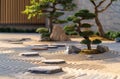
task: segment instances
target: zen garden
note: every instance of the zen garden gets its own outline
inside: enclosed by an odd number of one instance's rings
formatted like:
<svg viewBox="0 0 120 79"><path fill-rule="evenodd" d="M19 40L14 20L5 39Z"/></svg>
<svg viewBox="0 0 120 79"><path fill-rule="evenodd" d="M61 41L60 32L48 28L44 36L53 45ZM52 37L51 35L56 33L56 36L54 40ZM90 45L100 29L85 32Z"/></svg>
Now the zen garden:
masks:
<svg viewBox="0 0 120 79"><path fill-rule="evenodd" d="M120 15L119 17L120 9L120 4L119 0L28 0L28 3L21 0L17 2L10 0L12 3L6 1L6 8L2 6L2 1L0 6L4 9L1 9L0 32L0 71L0 79L120 79L120 40ZM23 25L18 17L23 18L24 23ZM20 22L18 23L10 23L14 17L16 19L12 22ZM11 7L11 10L6 9ZM13 12L14 10L16 10L14 15ZM3 19L4 18L4 14L7 18ZM38 21L38 26L33 26L36 25ZM15 8L19 5L18 9ZM8 13L2 13L6 11ZM3 5L5 1L3 0ZM116 15L118 12L118 16ZM8 14L10 17L9 19ZM44 21L44 23L41 22ZM26 19L26 24L25 22Z"/></svg>

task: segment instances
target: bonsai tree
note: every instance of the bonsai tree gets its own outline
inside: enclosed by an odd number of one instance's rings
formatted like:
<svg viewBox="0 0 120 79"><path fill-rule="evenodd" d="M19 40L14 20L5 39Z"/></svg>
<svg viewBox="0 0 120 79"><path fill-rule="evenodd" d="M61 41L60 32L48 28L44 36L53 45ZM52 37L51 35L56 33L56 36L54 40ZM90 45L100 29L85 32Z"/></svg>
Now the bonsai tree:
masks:
<svg viewBox="0 0 120 79"><path fill-rule="evenodd" d="M53 27L53 23L63 23L67 22L64 20L60 20L59 17L63 15L64 15L64 11L69 11L73 10L73 9L75 6L75 4L71 2L74 0L30 0L30 5L28 6L26 6L25 11L24 9L23 13L28 15L28 19L29 19L36 16L40 17L41 16L46 16L44 17L48 18L49 22L48 20L48 25L49 31L51 34Z"/></svg>
<svg viewBox="0 0 120 79"><path fill-rule="evenodd" d="M75 13L74 15L67 18L68 21L71 21L76 24L77 28L77 30L76 30L79 34L81 36L85 39L81 41L82 44L86 44L87 45L87 49L90 50L91 50L91 44L94 44L92 43L97 44L101 43L101 41L97 39L93 40L94 41L90 40L90 36L92 36L94 34L93 31L90 30L90 28L92 25L91 24L82 22L82 21L87 20L94 19L95 18L95 14L94 13L90 13L89 10L84 10L86 9L82 10L81 10ZM87 27L87 31L86 29Z"/></svg>
<svg viewBox="0 0 120 79"><path fill-rule="evenodd" d="M94 8L94 12L96 16L95 17L95 21L98 28L98 29L100 36L104 37L105 35L104 31L103 26L99 19L99 14L104 12L105 11L111 6L114 1L118 1L116 0L99 0L99 3L98 0L91 0L89 1L93 4ZM103 6L103 4L105 4L106 2L106 6Z"/></svg>

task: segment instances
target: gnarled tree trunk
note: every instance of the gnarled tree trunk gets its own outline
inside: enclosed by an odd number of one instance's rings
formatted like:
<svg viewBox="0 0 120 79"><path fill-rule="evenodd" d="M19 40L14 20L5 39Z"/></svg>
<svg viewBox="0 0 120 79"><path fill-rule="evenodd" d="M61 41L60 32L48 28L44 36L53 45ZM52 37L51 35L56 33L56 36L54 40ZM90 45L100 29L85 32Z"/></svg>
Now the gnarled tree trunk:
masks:
<svg viewBox="0 0 120 79"><path fill-rule="evenodd" d="M103 27L99 19L99 17L97 9L95 10L96 18L95 16L95 21L97 25L98 31L100 35L100 36L105 37L105 33L103 29Z"/></svg>

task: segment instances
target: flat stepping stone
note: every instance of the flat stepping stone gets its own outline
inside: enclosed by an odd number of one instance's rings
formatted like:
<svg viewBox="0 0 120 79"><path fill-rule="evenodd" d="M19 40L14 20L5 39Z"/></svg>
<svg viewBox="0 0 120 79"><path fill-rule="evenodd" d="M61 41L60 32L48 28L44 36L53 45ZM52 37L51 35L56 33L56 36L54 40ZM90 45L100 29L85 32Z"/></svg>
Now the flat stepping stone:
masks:
<svg viewBox="0 0 120 79"><path fill-rule="evenodd" d="M12 44L23 44L23 42L9 42Z"/></svg>
<svg viewBox="0 0 120 79"><path fill-rule="evenodd" d="M28 69L28 72L39 74L50 74L62 72L62 68L58 66L40 66L38 67L33 67Z"/></svg>
<svg viewBox="0 0 120 79"><path fill-rule="evenodd" d="M20 53L20 56L39 56L39 53L37 52L28 52L24 53Z"/></svg>
<svg viewBox="0 0 120 79"><path fill-rule="evenodd" d="M48 48L46 47L35 47L30 50L48 50Z"/></svg>
<svg viewBox="0 0 120 79"><path fill-rule="evenodd" d="M66 62L62 59L50 59L48 60L42 60L42 63L51 64L61 64Z"/></svg>
<svg viewBox="0 0 120 79"><path fill-rule="evenodd" d="M41 45L37 44L32 46L39 46L41 47L44 46L42 47L47 46L49 45L43 45L39 44Z"/></svg>
<svg viewBox="0 0 120 79"><path fill-rule="evenodd" d="M61 47L65 47L67 45L55 45L53 46Z"/></svg>
<svg viewBox="0 0 120 79"><path fill-rule="evenodd" d="M54 49L55 48L59 48L56 46L47 46L47 48Z"/></svg>

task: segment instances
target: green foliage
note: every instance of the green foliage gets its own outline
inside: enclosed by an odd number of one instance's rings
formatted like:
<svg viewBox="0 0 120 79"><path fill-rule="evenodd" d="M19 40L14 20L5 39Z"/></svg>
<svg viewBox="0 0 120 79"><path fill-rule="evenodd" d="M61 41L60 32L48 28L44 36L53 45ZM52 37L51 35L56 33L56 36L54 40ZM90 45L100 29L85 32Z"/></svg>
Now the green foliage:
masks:
<svg viewBox="0 0 120 79"><path fill-rule="evenodd" d="M96 16L95 15L94 13L90 13L89 10L84 9L82 10L81 10L74 14L76 15L73 16L80 17L83 19L92 19Z"/></svg>
<svg viewBox="0 0 120 79"><path fill-rule="evenodd" d="M76 25L66 25L68 26L64 26L64 28L63 28L66 34L69 35L78 35L78 34L75 30Z"/></svg>
<svg viewBox="0 0 120 79"><path fill-rule="evenodd" d="M50 16L56 17L54 18L59 17L65 14L64 13L64 12L55 12Z"/></svg>
<svg viewBox="0 0 120 79"><path fill-rule="evenodd" d="M75 23L79 23L80 22L80 18L74 18L73 21Z"/></svg>
<svg viewBox="0 0 120 79"><path fill-rule="evenodd" d="M84 23L80 26L83 28L90 28L91 26L91 25L87 23Z"/></svg>
<svg viewBox="0 0 120 79"><path fill-rule="evenodd" d="M109 31L105 34L106 38L113 40L118 37L120 37L120 32L110 31Z"/></svg>
<svg viewBox="0 0 120 79"><path fill-rule="evenodd" d="M53 24L54 23L65 23L68 21L62 20L59 19L60 16L64 15L65 10L66 11L70 11L74 9L73 8L77 7L76 6L73 2L73 0L30 0L30 5L28 6L26 6L25 10L21 13L28 15L28 19L32 19L31 18L36 16L40 18L42 16L46 16L44 17L48 18L49 22L49 27L48 25L50 33L52 32ZM59 6L61 7L58 7Z"/></svg>
<svg viewBox="0 0 120 79"><path fill-rule="evenodd" d="M60 24L67 23L67 20L53 20L53 23Z"/></svg>
<svg viewBox="0 0 120 79"><path fill-rule="evenodd" d="M81 10L75 13L73 16L70 16L66 19L69 21L73 21L71 22L78 23L79 24L81 20L83 20L94 19L96 15L93 13L89 12L89 10L84 9L82 10ZM88 25L88 24L87 23L87 25Z"/></svg>
<svg viewBox="0 0 120 79"><path fill-rule="evenodd" d="M100 44L102 41L98 39L96 39L92 41L92 44Z"/></svg>
<svg viewBox="0 0 120 79"><path fill-rule="evenodd" d="M68 26L64 26L64 28L63 28L65 32L68 31L75 31L75 29L74 25L66 25Z"/></svg>
<svg viewBox="0 0 120 79"><path fill-rule="evenodd" d="M47 28L43 27L39 28L35 31L42 34L50 32L49 31Z"/></svg>
<svg viewBox="0 0 120 79"><path fill-rule="evenodd" d="M42 33L41 36L42 38L46 37L50 37L50 33Z"/></svg>
<svg viewBox="0 0 120 79"><path fill-rule="evenodd" d="M92 31L84 31L80 33L80 36L87 37L91 36L95 33Z"/></svg>
<svg viewBox="0 0 120 79"><path fill-rule="evenodd" d="M70 16L66 19L69 21L71 21L75 18L78 18L75 16Z"/></svg>
<svg viewBox="0 0 120 79"><path fill-rule="evenodd" d="M99 32L94 32L94 34L99 36Z"/></svg>
<svg viewBox="0 0 120 79"><path fill-rule="evenodd" d="M91 40L83 39L85 40L83 40L79 43L84 44L90 44L91 42Z"/></svg>
<svg viewBox="0 0 120 79"><path fill-rule="evenodd" d="M70 31L65 33L68 35L77 35L79 34L75 31Z"/></svg>
<svg viewBox="0 0 120 79"><path fill-rule="evenodd" d="M82 9L84 10L81 10L77 12L73 15L68 17L67 19L68 21L72 21L73 23L77 25L77 31L79 34L81 36L85 39L81 41L82 44L86 44L88 49L91 50L91 44L94 43L95 44L96 42L96 44L100 43L100 41L96 39L97 40L91 41L89 37L93 35L95 33L89 29L92 25L88 23L80 22L84 20L94 19L96 15L95 14L90 12L90 11L86 9ZM87 30L82 30L80 29L85 29L88 28Z"/></svg>

